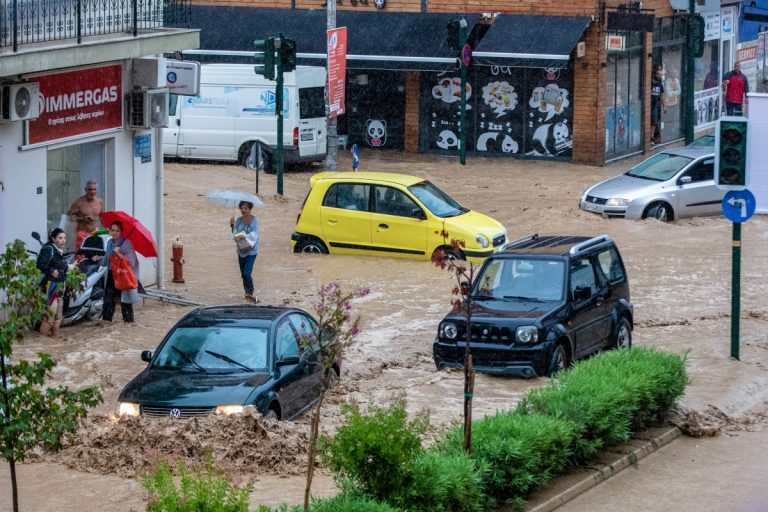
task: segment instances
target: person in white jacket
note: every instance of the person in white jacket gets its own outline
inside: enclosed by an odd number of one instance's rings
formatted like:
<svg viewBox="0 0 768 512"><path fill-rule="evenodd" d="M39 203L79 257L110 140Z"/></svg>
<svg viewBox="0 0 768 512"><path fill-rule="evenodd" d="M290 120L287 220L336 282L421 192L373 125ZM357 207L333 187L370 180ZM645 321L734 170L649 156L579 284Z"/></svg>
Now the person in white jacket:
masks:
<svg viewBox="0 0 768 512"><path fill-rule="evenodd" d="M232 228L233 238L238 256L239 266L245 294L245 299L250 302L258 302L258 298L254 293L254 285L252 277L253 268L259 251L259 221L252 213L253 203L246 201L240 201L238 206L242 215L236 219L230 219L230 224Z"/></svg>

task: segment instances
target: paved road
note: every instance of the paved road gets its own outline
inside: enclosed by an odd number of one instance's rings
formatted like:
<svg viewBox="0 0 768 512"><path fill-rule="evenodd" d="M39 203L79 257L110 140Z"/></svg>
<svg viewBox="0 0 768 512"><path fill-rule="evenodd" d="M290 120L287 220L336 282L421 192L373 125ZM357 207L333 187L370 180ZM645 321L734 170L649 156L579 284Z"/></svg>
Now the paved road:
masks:
<svg viewBox="0 0 768 512"><path fill-rule="evenodd" d="M696 512L768 512L768 428L761 426L761 431L748 432L744 431L725 433L713 438L692 438L683 436L639 461L637 466L628 468L559 508L557 512L635 512L668 512L673 511Z"/></svg>

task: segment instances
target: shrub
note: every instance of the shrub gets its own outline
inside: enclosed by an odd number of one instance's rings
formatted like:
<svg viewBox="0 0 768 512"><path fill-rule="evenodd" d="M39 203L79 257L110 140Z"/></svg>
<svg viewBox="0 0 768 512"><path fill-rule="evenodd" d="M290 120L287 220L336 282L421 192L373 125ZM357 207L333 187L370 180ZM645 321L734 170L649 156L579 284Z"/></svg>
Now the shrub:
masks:
<svg viewBox="0 0 768 512"><path fill-rule="evenodd" d="M181 462L177 467L180 482L178 488L174 481L174 477L168 465L163 463L153 472L142 479L142 485L150 494L150 499L146 509L149 512L248 512L250 488L237 488L231 484L225 475L214 470L210 459L204 469L191 471Z"/></svg>
<svg viewBox="0 0 768 512"><path fill-rule="evenodd" d="M407 484L395 499L395 503L402 509L415 512L478 512L483 510L484 497L483 482L478 462L461 450L451 453L440 453L430 449L417 455L411 465Z"/></svg>
<svg viewBox="0 0 768 512"><path fill-rule="evenodd" d="M604 353L579 363L570 371L558 374L548 387L530 391L518 407L520 413L542 413L575 424L577 436L574 440L572 462L579 463L586 461L604 446L626 441L633 431L644 427L657 420L683 393L688 381L685 372L683 358L651 349L636 348Z"/></svg>
<svg viewBox="0 0 768 512"><path fill-rule="evenodd" d="M564 468L570 453L569 447L573 441L574 426L569 422L537 414L527 415L506 411L474 421L473 430L473 457L480 461L484 469L482 475L491 506L497 501L507 501L524 497L534 488L545 483ZM457 453L463 449L463 430L459 427L453 427L435 448L445 453Z"/></svg>
<svg viewBox="0 0 768 512"><path fill-rule="evenodd" d="M342 494L331 498L313 499L310 508L310 512L399 512L398 510L385 503L376 502L370 498L363 496ZM289 506L284 504L274 509L268 506L262 505L257 508L255 512L304 512L304 507L299 505Z"/></svg>
<svg viewBox="0 0 768 512"><path fill-rule="evenodd" d="M422 416L409 423L404 401L400 400L388 408L371 407L369 415L363 415L356 405L346 405L341 409L346 418L344 425L340 427L333 438L324 437L320 439L319 446L323 460L333 473L338 483L346 479L350 480L357 491L387 502L405 486L411 463L415 456L422 451L420 439L428 425L428 419Z"/></svg>

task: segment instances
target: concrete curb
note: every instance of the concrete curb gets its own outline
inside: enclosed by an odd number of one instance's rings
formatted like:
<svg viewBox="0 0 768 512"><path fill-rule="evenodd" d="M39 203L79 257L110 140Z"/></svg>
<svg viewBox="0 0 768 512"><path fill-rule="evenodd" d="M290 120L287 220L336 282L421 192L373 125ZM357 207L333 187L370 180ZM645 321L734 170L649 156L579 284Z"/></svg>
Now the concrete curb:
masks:
<svg viewBox="0 0 768 512"><path fill-rule="evenodd" d="M565 486L557 485L557 479L533 496L525 508L525 512L550 512L602 482L606 480L672 441L681 435L681 431L675 427L669 427L663 429L659 429L646 439L635 439L620 447L618 451L626 451L623 454L599 467L570 478Z"/></svg>

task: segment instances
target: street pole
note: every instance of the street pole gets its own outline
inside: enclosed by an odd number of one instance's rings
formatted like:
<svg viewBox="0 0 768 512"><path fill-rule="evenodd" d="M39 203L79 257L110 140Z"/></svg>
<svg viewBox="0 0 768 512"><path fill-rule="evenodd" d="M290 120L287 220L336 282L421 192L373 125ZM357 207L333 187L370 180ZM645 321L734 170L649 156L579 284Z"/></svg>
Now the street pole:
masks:
<svg viewBox="0 0 768 512"><path fill-rule="evenodd" d="M740 264L741 242L741 223L734 221L732 233L732 284L731 317L731 357L737 360L740 360L739 347L740 313Z"/></svg>
<svg viewBox="0 0 768 512"><path fill-rule="evenodd" d="M282 33L279 32L274 44L277 55L276 62L276 89L275 96L277 120L277 148L275 158L275 165L277 177L277 194L283 196L283 82L284 84L282 55L283 51L282 44L284 37Z"/></svg>
<svg viewBox="0 0 768 512"><path fill-rule="evenodd" d="M338 167L337 155L338 153L338 125L336 116L330 117L330 110L326 103L327 129L327 143L326 166L326 170L332 171L336 171ZM327 29L331 30L336 28L336 0L327 0ZM330 90L328 82L326 80L326 95ZM330 63L330 56L327 52L327 58L326 62Z"/></svg>
<svg viewBox="0 0 768 512"><path fill-rule="evenodd" d="M695 59L692 45L693 19L695 15L696 4L696 0L689 0L689 8L687 28L686 63L685 92L686 90L684 129L685 145L689 144L693 142L694 138L694 85Z"/></svg>
<svg viewBox="0 0 768 512"><path fill-rule="evenodd" d="M463 57L463 52L467 37L467 22L462 18L459 25L460 28L459 33L461 57L460 59L461 73L460 109L460 165L466 165L466 140L467 136L466 121L466 100L467 66L465 65Z"/></svg>

